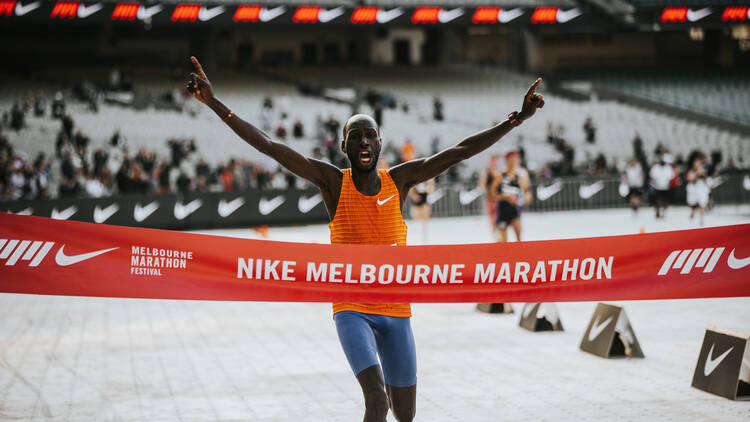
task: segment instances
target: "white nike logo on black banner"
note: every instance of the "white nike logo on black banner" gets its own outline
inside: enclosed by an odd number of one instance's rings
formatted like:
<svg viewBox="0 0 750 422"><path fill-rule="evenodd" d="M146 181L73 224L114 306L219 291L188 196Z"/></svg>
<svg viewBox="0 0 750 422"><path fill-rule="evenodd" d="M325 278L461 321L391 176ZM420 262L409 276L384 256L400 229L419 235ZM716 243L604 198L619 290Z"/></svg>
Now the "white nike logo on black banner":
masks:
<svg viewBox="0 0 750 422"><path fill-rule="evenodd" d="M470 191L459 191L459 202L463 205L467 205L475 201L478 197L482 195L483 191L481 188L476 188Z"/></svg>
<svg viewBox="0 0 750 422"><path fill-rule="evenodd" d="M184 219L202 206L202 202L200 199L196 199L184 205L179 201L176 202L174 208L174 217L180 220Z"/></svg>
<svg viewBox="0 0 750 422"><path fill-rule="evenodd" d="M87 7L81 2L79 6L77 12L78 18L84 19L92 15L102 9L102 4L98 3L91 5Z"/></svg>
<svg viewBox="0 0 750 422"><path fill-rule="evenodd" d="M376 17L377 22L382 24L387 23L403 14L403 10L398 7L387 11L383 9L380 9L377 14Z"/></svg>
<svg viewBox="0 0 750 422"><path fill-rule="evenodd" d="M216 17L224 12L224 6L217 6L210 9L203 5L199 12L198 19L203 22L208 21Z"/></svg>
<svg viewBox="0 0 750 422"><path fill-rule="evenodd" d="M599 192L604 189L604 182L598 181L588 185L581 185L579 188L579 194L582 199L586 200L591 198Z"/></svg>
<svg viewBox="0 0 750 422"><path fill-rule="evenodd" d="M267 215L271 213L285 202L285 198L283 195L279 195L270 200L266 199L267 198L262 197L259 202L258 208L261 215Z"/></svg>
<svg viewBox="0 0 750 422"><path fill-rule="evenodd" d="M157 201L153 201L144 207L143 207L138 203L135 204L134 211L134 218L136 222L141 222L143 221L159 208L159 204Z"/></svg>
<svg viewBox="0 0 750 422"><path fill-rule="evenodd" d="M25 15L34 10L40 7L41 3L41 2L37 1L26 5L25 6L19 1L16 5L15 9L15 13L17 16L21 16Z"/></svg>
<svg viewBox="0 0 750 422"><path fill-rule="evenodd" d="M220 200L218 206L218 213L221 217L225 218L234 213L238 209L245 203L245 197L238 197L229 202L223 199Z"/></svg>
<svg viewBox="0 0 750 422"><path fill-rule="evenodd" d="M103 223L107 220L119 210L119 205L116 203L114 203L103 209L96 205L94 211L93 218L96 223Z"/></svg>
<svg viewBox="0 0 750 422"><path fill-rule="evenodd" d="M305 214L312 210L314 208L320 203L322 202L322 194L319 193L308 198L304 196L300 196L298 203L298 207L299 211Z"/></svg>
<svg viewBox="0 0 750 422"><path fill-rule="evenodd" d="M52 209L51 219L66 220L73 216L77 212L77 208L75 205L71 205L71 206L59 212L56 207Z"/></svg>

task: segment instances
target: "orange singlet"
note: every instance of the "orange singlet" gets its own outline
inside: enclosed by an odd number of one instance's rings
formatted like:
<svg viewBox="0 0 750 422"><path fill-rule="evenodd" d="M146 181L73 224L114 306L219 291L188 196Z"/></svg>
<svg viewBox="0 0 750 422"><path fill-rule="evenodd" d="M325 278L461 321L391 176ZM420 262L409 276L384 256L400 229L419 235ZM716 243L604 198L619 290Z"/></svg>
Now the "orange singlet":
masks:
<svg viewBox="0 0 750 422"><path fill-rule="evenodd" d="M364 195L356 189L351 174L351 169L344 169L341 191L334 219L329 223L331 244L406 245L407 227L400 210L400 197L397 189L387 169L378 170L381 182L381 190L377 195L369 196ZM333 303L333 312L352 311L396 317L411 317L411 312L410 304L370 304L348 303Z"/></svg>

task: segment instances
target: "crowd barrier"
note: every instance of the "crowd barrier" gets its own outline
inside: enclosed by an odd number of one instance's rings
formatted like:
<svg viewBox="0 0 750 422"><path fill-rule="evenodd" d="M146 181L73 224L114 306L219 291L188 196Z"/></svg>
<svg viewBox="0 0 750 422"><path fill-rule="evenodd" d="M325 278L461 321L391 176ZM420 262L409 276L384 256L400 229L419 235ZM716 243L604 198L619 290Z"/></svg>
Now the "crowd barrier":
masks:
<svg viewBox="0 0 750 422"><path fill-rule="evenodd" d="M319 191L313 188L304 190L253 190L244 192L194 193L187 195L114 196L105 198L5 201L0 203L0 211L59 219L138 227L169 229L188 229L318 223L328 222L328 216ZM531 185L533 203L524 205L525 212L628 207L619 178L600 179L582 178L554 179ZM441 182L427 199L432 205L432 216L439 217L480 215L485 212L485 194L474 184ZM750 174L719 176L712 180L712 197L715 204L738 203L750 203ZM675 188L674 204L685 204L685 185ZM410 202L406 201L405 216L409 215ZM644 204L648 204L648 191L644 195Z"/></svg>

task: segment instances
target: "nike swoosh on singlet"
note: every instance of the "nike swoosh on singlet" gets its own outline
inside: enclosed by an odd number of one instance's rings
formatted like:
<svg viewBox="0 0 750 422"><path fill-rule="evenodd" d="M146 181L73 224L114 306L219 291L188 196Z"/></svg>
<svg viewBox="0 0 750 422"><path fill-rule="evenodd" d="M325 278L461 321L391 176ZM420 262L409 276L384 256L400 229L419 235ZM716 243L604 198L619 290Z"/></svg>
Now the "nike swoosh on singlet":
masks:
<svg viewBox="0 0 750 422"><path fill-rule="evenodd" d="M377 202L378 206L381 206L387 202L395 196L394 194L386 199L381 201L380 199L377 199Z"/></svg>

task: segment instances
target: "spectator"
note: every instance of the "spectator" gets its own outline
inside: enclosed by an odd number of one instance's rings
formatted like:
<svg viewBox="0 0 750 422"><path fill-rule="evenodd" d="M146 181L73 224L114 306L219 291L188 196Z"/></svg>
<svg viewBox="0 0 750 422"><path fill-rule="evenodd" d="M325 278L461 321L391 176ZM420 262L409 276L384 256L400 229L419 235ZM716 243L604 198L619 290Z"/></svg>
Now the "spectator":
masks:
<svg viewBox="0 0 750 422"><path fill-rule="evenodd" d="M623 175L624 181L628 189L628 193L626 197L634 213L636 214L642 203L643 189L645 181L644 172L639 160L635 157L633 157L626 167Z"/></svg>
<svg viewBox="0 0 750 422"><path fill-rule="evenodd" d="M78 129L73 137L73 143L76 149L81 149L85 151L87 148L90 142L90 138L89 138L82 133L80 129L79 130Z"/></svg>
<svg viewBox="0 0 750 422"><path fill-rule="evenodd" d="M406 162L411 160L416 157L416 150L414 146L408 138L404 145L401 149L401 162Z"/></svg>
<svg viewBox="0 0 750 422"><path fill-rule="evenodd" d="M14 104L11 110L11 114L10 127L17 131L21 130L25 125L25 114L19 102L17 100Z"/></svg>
<svg viewBox="0 0 750 422"><path fill-rule="evenodd" d="M64 198L78 197L81 191L81 187L76 178L68 178L63 176L60 183L59 188L59 197Z"/></svg>
<svg viewBox="0 0 750 422"><path fill-rule="evenodd" d="M277 127L276 134L276 138L282 141L286 141L287 132L285 127L282 123Z"/></svg>
<svg viewBox="0 0 750 422"><path fill-rule="evenodd" d="M109 195L105 187L92 171L86 174L86 181L84 187L86 193L88 197L97 198Z"/></svg>
<svg viewBox="0 0 750 422"><path fill-rule="evenodd" d="M177 190L180 194L185 195L190 192L192 182L185 172L180 172L176 182L177 186Z"/></svg>
<svg viewBox="0 0 750 422"><path fill-rule="evenodd" d="M436 97L433 98L433 119L436 121L442 121L444 120L443 109L443 104L440 98L436 96Z"/></svg>
<svg viewBox="0 0 750 422"><path fill-rule="evenodd" d="M662 218L671 201L671 189L670 184L675 175L675 171L671 164L673 160L670 153L663 153L660 157L659 161L652 166L649 173L651 187L654 191L655 203L655 210L656 218Z"/></svg>
<svg viewBox="0 0 750 422"><path fill-rule="evenodd" d="M169 165L166 161L162 161L155 171L154 175L158 182L157 191L158 194L165 194L171 192L170 185L170 181L169 177L170 169Z"/></svg>
<svg viewBox="0 0 750 422"><path fill-rule="evenodd" d="M40 117L44 116L46 109L46 99L43 92L40 89L36 94L34 101L34 114L36 117Z"/></svg>
<svg viewBox="0 0 750 422"><path fill-rule="evenodd" d="M55 94L51 109L52 111L52 117L56 119L61 119L66 113L66 106L62 92L58 91Z"/></svg>
<svg viewBox="0 0 750 422"><path fill-rule="evenodd" d="M304 137L304 127L302 123L299 119L297 119L294 124L293 129L293 136L298 139Z"/></svg>
<svg viewBox="0 0 750 422"><path fill-rule="evenodd" d="M591 117L592 116L588 116L585 121L583 127L585 134L585 139L587 143L595 143L596 139L596 128Z"/></svg>

